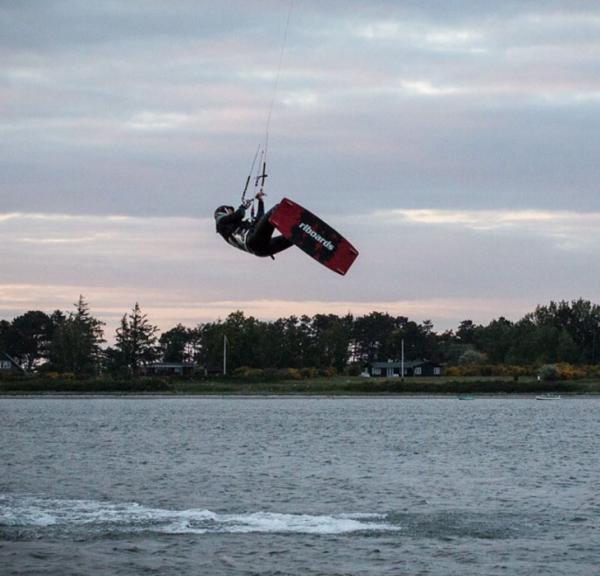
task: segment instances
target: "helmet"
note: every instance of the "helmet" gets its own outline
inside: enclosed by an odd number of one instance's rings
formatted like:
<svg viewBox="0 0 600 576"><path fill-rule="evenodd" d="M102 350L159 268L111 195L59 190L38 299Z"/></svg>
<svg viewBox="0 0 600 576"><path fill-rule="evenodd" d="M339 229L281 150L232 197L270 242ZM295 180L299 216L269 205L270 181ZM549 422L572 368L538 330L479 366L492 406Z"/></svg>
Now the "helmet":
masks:
<svg viewBox="0 0 600 576"><path fill-rule="evenodd" d="M214 213L214 218L217 223L224 216L235 211L233 206L222 205L217 208Z"/></svg>

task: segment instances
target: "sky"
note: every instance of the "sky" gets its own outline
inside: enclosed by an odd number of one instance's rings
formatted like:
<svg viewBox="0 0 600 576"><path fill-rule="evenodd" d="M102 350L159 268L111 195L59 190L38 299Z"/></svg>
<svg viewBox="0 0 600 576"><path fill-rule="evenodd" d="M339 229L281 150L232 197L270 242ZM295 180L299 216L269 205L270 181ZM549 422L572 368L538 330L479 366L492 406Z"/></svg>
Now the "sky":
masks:
<svg viewBox="0 0 600 576"><path fill-rule="evenodd" d="M0 318L9 320L28 310L72 310L81 293L89 303L93 314L107 323L107 336L136 302L160 330L218 320L239 309L264 321L294 315L326 313L363 315L376 311L433 321L435 330L453 329L465 318L485 324L501 315L515 321L550 300L597 299L600 280L600 3L586 1L296 0L35 0L0 0ZM237 205L256 150L268 134L267 205L289 196L330 223L358 248L360 255L346 277L336 275L294 248L271 259L260 259L231 248L215 233L212 213L219 204Z"/></svg>

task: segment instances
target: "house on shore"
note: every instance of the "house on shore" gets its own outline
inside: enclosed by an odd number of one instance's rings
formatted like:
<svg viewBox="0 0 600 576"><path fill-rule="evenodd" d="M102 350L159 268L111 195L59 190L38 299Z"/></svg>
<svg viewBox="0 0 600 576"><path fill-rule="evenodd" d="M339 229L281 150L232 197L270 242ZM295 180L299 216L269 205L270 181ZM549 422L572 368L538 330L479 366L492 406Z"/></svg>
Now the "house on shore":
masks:
<svg viewBox="0 0 600 576"><path fill-rule="evenodd" d="M424 377L422 376L432 377L441 376L443 373L443 368L441 364L425 360L418 361L406 361L403 363L404 371L403 377ZM402 362L389 360L385 362L374 362L369 365L367 371L369 375L373 377L401 377L402 366Z"/></svg>
<svg viewBox="0 0 600 576"><path fill-rule="evenodd" d="M0 374L22 374L26 373L25 369L20 366L16 361L16 360L9 355L1 351L0 352Z"/></svg>
<svg viewBox="0 0 600 576"><path fill-rule="evenodd" d="M196 364L192 362L185 362L181 363L171 362L157 362L144 366L141 371L143 375L150 376L190 376L196 372Z"/></svg>

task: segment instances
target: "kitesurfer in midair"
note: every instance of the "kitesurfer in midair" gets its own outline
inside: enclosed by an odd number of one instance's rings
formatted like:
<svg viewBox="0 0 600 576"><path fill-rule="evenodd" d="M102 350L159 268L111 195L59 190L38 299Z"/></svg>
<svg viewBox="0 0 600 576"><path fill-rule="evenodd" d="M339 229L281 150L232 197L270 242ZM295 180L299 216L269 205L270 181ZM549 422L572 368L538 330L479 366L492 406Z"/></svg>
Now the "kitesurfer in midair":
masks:
<svg viewBox="0 0 600 576"><path fill-rule="evenodd" d="M269 220L270 215L276 209L277 205L265 213L263 198L265 193L261 191L256 194L255 198L258 202L258 210L255 218L245 219L246 211L254 200L249 200L242 203L236 211L233 206L224 205L217 208L214 213L216 231L232 246L261 257L272 256L288 248L293 245L291 241L282 236L273 237L274 227Z"/></svg>

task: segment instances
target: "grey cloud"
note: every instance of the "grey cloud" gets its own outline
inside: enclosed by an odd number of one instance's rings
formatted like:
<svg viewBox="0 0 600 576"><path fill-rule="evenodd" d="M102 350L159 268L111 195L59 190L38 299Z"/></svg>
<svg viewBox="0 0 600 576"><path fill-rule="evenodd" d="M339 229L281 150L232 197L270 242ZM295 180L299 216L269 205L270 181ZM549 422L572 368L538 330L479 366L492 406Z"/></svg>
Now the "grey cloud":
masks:
<svg viewBox="0 0 600 576"><path fill-rule="evenodd" d="M65 50L104 44L108 45L121 42L133 43L149 39L160 41L165 38L174 37L179 39L212 37L244 33L248 27L248 20L256 13L250 3L230 1L211 2L143 0L88 2L84 0L51 0L31 1L25 0L21 2L3 2L0 8L0 23L5 32L1 44L7 48L20 49L26 52L32 50ZM267 19L270 11L266 11L264 15Z"/></svg>
<svg viewBox="0 0 600 576"><path fill-rule="evenodd" d="M597 130L597 51L593 35L598 17L580 17L584 3L507 3L486 11L477 3L385 3L308 3L296 4L272 128L273 159L285 159L276 166L285 187L302 187L309 200L323 197L328 210L342 193L347 205L359 204L367 189L376 205L513 205L564 207L574 194L582 207L596 208L597 143L590 135ZM9 57L6 75L2 185L9 209L27 209L31 202L61 210L110 212L140 209L149 214L185 214L199 207L206 211L221 197L237 189L263 130L286 11L285 3L112 3L56 2L12 4L3 8L3 28L17 32L3 36L5 44L22 48L18 57ZM387 18L418 34L469 26L482 33L483 54L422 45L409 35L380 41L355 38L352 26ZM130 130L140 118L190 118L172 129ZM439 89L441 95L413 94L405 87L412 82ZM43 26L61 51L49 53L35 41L44 42ZM308 94L315 102L305 107L300 101ZM196 191L205 185L208 192L199 196ZM580 37L578 46L567 45ZM85 49L74 48L76 39Z"/></svg>
<svg viewBox="0 0 600 576"><path fill-rule="evenodd" d="M29 230L31 238L19 242L21 230L0 220L3 252L0 284L23 283L121 289L148 295L154 289L184 305L192 301L275 299L363 302L453 298L516 299L530 293L535 300L594 296L600 274L592 259L593 244L573 245L571 251L527 222L507 232L406 222L398 226L376 220L371 212L427 208L461 210L525 209L599 211L600 45L600 9L589 2L541 1L475 2L295 1L270 130L268 203L288 195L332 221L360 248L362 254L348 277L338 279L296 250L282 255L274 262L254 259L233 251L215 236L210 218L215 205L238 201L256 146L264 137L288 6L287 2L86 1L67 0L52 2L0 2L0 202L2 212L85 214L69 233L81 239L86 227L95 234L119 233L119 243L101 235L99 241L54 242L63 225L50 221ZM143 231L122 227L97 215L139 215Z"/></svg>

